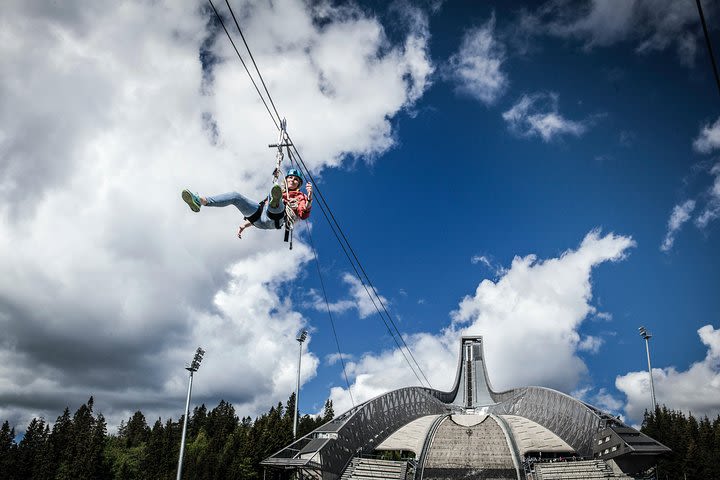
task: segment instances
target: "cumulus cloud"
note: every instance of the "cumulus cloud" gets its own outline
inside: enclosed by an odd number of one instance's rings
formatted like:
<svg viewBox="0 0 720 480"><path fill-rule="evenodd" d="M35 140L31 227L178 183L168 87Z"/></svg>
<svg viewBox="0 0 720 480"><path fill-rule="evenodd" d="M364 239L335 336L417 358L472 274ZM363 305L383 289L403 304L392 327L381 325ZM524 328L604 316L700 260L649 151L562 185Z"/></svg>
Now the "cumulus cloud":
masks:
<svg viewBox="0 0 720 480"><path fill-rule="evenodd" d="M601 347L604 342L602 338L600 338L588 335L581 340L578 344L578 350L587 352L592 353L598 353Z"/></svg>
<svg viewBox="0 0 720 480"><path fill-rule="evenodd" d="M618 398L609 392L605 388L601 388L596 395L594 395L592 403L596 406L606 411L611 412L618 412L622 408L624 404L621 399Z"/></svg>
<svg viewBox="0 0 720 480"><path fill-rule="evenodd" d="M674 243L676 235L684 223L686 223L691 217L692 212L695 208L695 200L688 200L680 204L675 206L668 222L668 230L664 239L660 247L662 251L667 252L671 249Z"/></svg>
<svg viewBox="0 0 720 480"><path fill-rule="evenodd" d="M522 95L518 101L507 111L502 114L503 118L507 123L510 130L520 136L529 138L539 136L543 141L548 142L559 136L566 134L580 136L588 129L585 123L567 119L558 113L558 95L554 93L539 93L531 95Z"/></svg>
<svg viewBox="0 0 720 480"><path fill-rule="evenodd" d="M720 117L712 125L708 124L703 126L700 133L693 143L693 147L697 152L707 154L720 148Z"/></svg>
<svg viewBox="0 0 720 480"><path fill-rule="evenodd" d="M387 307L390 303L388 299L381 295L373 296L372 300L368 295L368 291L373 292L369 285L367 291L361 281L355 276L346 272L342 277L343 283L348 286L350 298L344 299L327 304L325 303L325 299L315 292L310 292L312 299L312 307L319 311L325 311L329 308L331 312L341 313L353 309L357 310L359 318L365 318L377 312L376 307L380 308L381 302Z"/></svg>
<svg viewBox="0 0 720 480"><path fill-rule="evenodd" d="M621 261L635 244L632 238L611 233L604 235L594 230L587 234L577 249L566 251L558 257L541 260L533 255L515 258L503 276L496 281L482 280L473 293L462 299L452 317L452 321L441 333L418 333L405 339L433 387L448 390L452 385L457 365L459 338L463 335L483 335L491 383L496 390L528 385L541 385L568 392L574 389L587 374L587 367L579 354L581 347L600 346L596 340L581 340L580 330L582 322L597 311L592 304L592 270L601 263ZM375 354L368 354L349 364L349 371L355 377L351 390L356 401L362 401L394 388L420 383L398 350L394 349ZM345 389L336 386L330 393L339 410L349 406ZM543 352L543 362L537 362L537 352Z"/></svg>
<svg viewBox="0 0 720 480"><path fill-rule="evenodd" d="M334 365L342 359L342 360L346 362L353 359L353 357L351 354L341 353L343 354L337 353L333 353L326 356L326 360L329 365Z"/></svg>
<svg viewBox="0 0 720 480"><path fill-rule="evenodd" d="M206 195L234 189L256 199L264 195L274 159L265 146L276 139L276 131L229 44L207 8L179 2L97 4L69 0L58 6L11 0L0 4L0 54L6 66L0 73L0 192L6 200L0 206L0 328L4 332L0 341L0 414L22 429L33 414L51 419L67 405L79 405L92 395L112 426L140 407L148 416L178 416L186 386L183 367L199 344L208 350L195 385L197 401L231 400L241 412L252 415L272 402L285 399L293 389L291 362L280 338L291 338L308 323L285 293L310 257L300 237L291 253L276 232L249 231L241 241L234 236L242 217L232 208L203 210L193 215L178 196L186 185ZM241 13L243 28L271 93L309 167L316 171L341 164L348 155L370 159L394 146L391 118L414 103L426 90L433 67L427 53L427 20L417 10L397 44L388 39L379 20L351 7L281 0L253 5ZM318 361L310 351L303 360L303 381L314 376Z"/></svg>
<svg viewBox="0 0 720 480"><path fill-rule="evenodd" d="M459 50L451 56L445 71L445 76L456 83L456 91L470 96L488 105L494 104L506 90L509 83L507 75L502 69L504 63L506 59L505 48L495 36L495 16L493 15L485 24L471 29L465 33Z"/></svg>
<svg viewBox="0 0 720 480"><path fill-rule="evenodd" d="M635 52L642 54L674 47L682 64L693 65L699 37L696 26L697 22L697 11L684 3L671 0L590 0L583 2L571 2L567 0L550 0L533 11L523 11L519 23L527 35L549 35L564 38L573 38L583 42L585 48L603 47L622 42L631 42L635 44ZM707 16L714 15L715 6L707 6Z"/></svg>
<svg viewBox="0 0 720 480"><path fill-rule="evenodd" d="M705 358L701 361L693 363L686 371L678 371L675 367L653 368L653 379L658 404L665 404L669 408L691 413L697 416L707 416L713 418L720 414L720 330L710 325L706 325L698 330L698 334L707 351ZM617 377L615 383L617 388L627 396L625 411L630 419L641 421L644 411L651 408L650 379L647 371L635 371Z"/></svg>

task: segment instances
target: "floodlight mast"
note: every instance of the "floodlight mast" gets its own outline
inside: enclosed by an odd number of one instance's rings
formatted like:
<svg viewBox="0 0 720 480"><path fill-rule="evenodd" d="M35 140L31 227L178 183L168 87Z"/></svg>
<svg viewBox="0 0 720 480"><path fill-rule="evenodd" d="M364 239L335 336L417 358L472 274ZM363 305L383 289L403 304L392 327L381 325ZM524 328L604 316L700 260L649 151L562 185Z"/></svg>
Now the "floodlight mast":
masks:
<svg viewBox="0 0 720 480"><path fill-rule="evenodd" d="M301 360L302 356L302 346L307 337L307 331L303 330L299 336L295 339L299 342L299 355L298 366L297 381L296 392L295 405L293 427L293 439L296 439L297 435L298 415L299 398L300 384Z"/></svg>
<svg viewBox="0 0 720 480"><path fill-rule="evenodd" d="M189 407L192 388L193 374L198 370L205 352L202 348L198 347L192 361L189 366L184 367L189 371L189 381L186 402L183 426L181 440L181 444L178 463L178 467L176 480L181 480L183 460L187 426L189 413Z"/></svg>
<svg viewBox="0 0 720 480"><path fill-rule="evenodd" d="M648 366L648 370L650 379L651 393L653 412L655 411L657 406L654 388L654 384L652 372L650 356L649 347L649 339L653 337L650 332L643 326L638 328L640 336L645 340L646 345L646 349Z"/></svg>

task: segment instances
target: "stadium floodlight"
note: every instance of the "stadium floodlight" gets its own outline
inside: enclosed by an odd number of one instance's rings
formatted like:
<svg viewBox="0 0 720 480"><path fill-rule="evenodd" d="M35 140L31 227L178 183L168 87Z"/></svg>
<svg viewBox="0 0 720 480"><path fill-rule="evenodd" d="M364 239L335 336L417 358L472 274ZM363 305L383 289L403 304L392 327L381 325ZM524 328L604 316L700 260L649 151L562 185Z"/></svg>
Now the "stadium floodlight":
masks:
<svg viewBox="0 0 720 480"><path fill-rule="evenodd" d="M198 347L191 363L184 368L190 372L189 377L189 381L186 402L184 419L181 440L181 444L178 463L177 475L176 480L181 480L183 460L187 426L189 413L189 409L192 387L193 375L198 369L205 353L205 352L202 348Z"/></svg>
<svg viewBox="0 0 720 480"><path fill-rule="evenodd" d="M656 401L652 371L651 364L649 348L649 339L653 337L650 332L643 326L638 328L640 336L645 340L648 366L649 378L650 376L651 395L653 411L653 415L657 406Z"/></svg>
<svg viewBox="0 0 720 480"><path fill-rule="evenodd" d="M293 439L296 439L297 435L298 413L299 400L300 382L301 363L302 353L302 346L307 337L307 331L303 330L300 335L296 339L299 344L299 358L298 363L297 384L296 391L295 406L293 426Z"/></svg>
<svg viewBox="0 0 720 480"><path fill-rule="evenodd" d="M202 348L198 347L195 354L193 359L190 365L185 368L192 373L192 372L196 372L199 368L201 362L205 353L205 352Z"/></svg>

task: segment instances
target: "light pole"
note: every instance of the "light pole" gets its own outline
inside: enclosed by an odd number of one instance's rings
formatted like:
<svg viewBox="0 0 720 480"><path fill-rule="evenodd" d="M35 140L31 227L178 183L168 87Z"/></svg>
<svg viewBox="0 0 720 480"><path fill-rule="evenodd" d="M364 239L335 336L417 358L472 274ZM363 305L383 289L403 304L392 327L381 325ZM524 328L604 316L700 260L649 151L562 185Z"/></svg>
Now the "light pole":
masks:
<svg viewBox="0 0 720 480"><path fill-rule="evenodd" d="M640 326L638 330L642 338L645 340L648 365L648 369L650 378L651 393L652 401L653 413L656 408L656 400L655 395L653 378L651 366L649 347L649 340L652 336L649 331L646 330L644 326Z"/></svg>
<svg viewBox="0 0 720 480"><path fill-rule="evenodd" d="M295 439L297 435L298 415L299 394L300 386L301 359L302 357L302 346L307 337L307 331L303 330L300 335L296 339L299 344L299 356L298 365L297 384L296 391L295 406L293 428L293 439Z"/></svg>
<svg viewBox="0 0 720 480"><path fill-rule="evenodd" d="M181 480L183 459L189 411L189 406L191 395L193 375L198 369L202 360L203 356L205 352L202 348L198 347L191 364L185 368L190 372L184 419L178 465L176 480Z"/></svg>

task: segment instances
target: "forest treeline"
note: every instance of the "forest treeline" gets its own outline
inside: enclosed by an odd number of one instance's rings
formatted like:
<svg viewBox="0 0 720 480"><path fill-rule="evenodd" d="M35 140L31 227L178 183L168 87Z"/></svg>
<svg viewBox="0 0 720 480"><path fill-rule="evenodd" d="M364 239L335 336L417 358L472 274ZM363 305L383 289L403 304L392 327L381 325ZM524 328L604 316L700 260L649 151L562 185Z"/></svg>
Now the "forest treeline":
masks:
<svg viewBox="0 0 720 480"><path fill-rule="evenodd" d="M183 422L183 416L177 421L157 419L150 427L141 411L136 412L119 426L117 434L108 434L106 421L102 414L93 412L94 402L92 397L72 415L67 407L51 427L44 419L33 418L20 442L15 442L15 430L6 420L0 428L0 480L172 480L176 478ZM286 446L292 441L295 394L293 393L285 405L279 403L253 421L250 417L239 418L231 404L223 400L210 411L203 405L194 408L189 417L183 466L183 478L202 480L241 479L263 479L263 472L259 462ZM327 400L322 416L302 415L298 420L298 437L303 436L334 417L332 401Z"/></svg>
<svg viewBox="0 0 720 480"><path fill-rule="evenodd" d="M7 480L174 480L176 476L182 429L183 416L178 421L157 419L151 427L142 412L138 411L120 425L116 434L108 435L106 422L102 414L93 412L93 397L73 414L67 407L51 427L44 419L33 418L20 442L15 442L15 430L6 420L0 429L0 479ZM182 478L202 480L241 479L263 479L263 471L258 462L291 443L295 397L293 393L285 405L279 403L253 421L250 417L239 418L230 402L222 401L210 411L203 405L194 408L189 418ZM645 414L641 431L672 449L672 453L660 459L658 471L660 479L682 479L693 480L720 479L720 415L713 422L706 417L699 419L663 406ZM303 436L334 417L332 401L327 400L323 415L315 417L305 414L298 419L298 435Z"/></svg>
<svg viewBox="0 0 720 480"><path fill-rule="evenodd" d="M707 416L698 420L692 413L686 416L683 412L671 410L664 406L657 406L654 412L645 412L641 432L660 442L671 449L671 453L662 457L658 463L658 477L663 480L668 479L707 480L720 480L720 414L712 422Z"/></svg>

